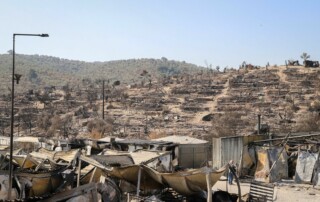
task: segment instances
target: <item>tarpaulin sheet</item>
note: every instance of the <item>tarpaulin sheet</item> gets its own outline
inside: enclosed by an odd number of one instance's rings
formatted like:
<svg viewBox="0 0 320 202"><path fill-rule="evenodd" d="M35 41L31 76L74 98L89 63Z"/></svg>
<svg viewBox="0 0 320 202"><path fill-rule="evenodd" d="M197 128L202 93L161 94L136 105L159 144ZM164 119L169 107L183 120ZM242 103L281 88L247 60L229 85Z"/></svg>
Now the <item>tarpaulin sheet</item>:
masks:
<svg viewBox="0 0 320 202"><path fill-rule="evenodd" d="M119 167L113 167L111 171L107 171L108 174L114 177L125 180L135 185L137 185L138 179L138 174L140 168L141 170L141 189L145 190L146 189L159 189L163 187L163 186L148 175L143 168L138 165L129 165L131 166Z"/></svg>
<svg viewBox="0 0 320 202"><path fill-rule="evenodd" d="M227 166L226 166L218 170L214 170L210 168L204 167L205 168L196 169L188 171L184 171L173 173L160 173L148 167L144 167L145 170L153 179L162 184L167 184L176 191L180 193L180 194L189 195L196 193L203 190L207 190L206 174L209 173L211 184L212 187L220 178L226 170Z"/></svg>
<svg viewBox="0 0 320 202"><path fill-rule="evenodd" d="M295 178L295 182L299 183L303 182L304 183L310 183L312 178L312 175L314 170L315 164L318 158L318 154L316 153L311 153L307 151L300 151L298 154L297 164L296 169Z"/></svg>
<svg viewBox="0 0 320 202"><path fill-rule="evenodd" d="M184 171L173 173L160 173L151 168L145 166L141 166L141 189L157 189L162 188L165 184L172 188L176 191L182 194L189 195L196 193L202 190L207 190L206 174L209 173L211 181L212 186L219 180L226 170L226 166L218 170L213 170L209 168L194 169L189 171ZM111 172L107 173L118 178L123 179L136 185L138 181L138 174L140 167L137 165L133 165L125 167L117 168L113 168Z"/></svg>

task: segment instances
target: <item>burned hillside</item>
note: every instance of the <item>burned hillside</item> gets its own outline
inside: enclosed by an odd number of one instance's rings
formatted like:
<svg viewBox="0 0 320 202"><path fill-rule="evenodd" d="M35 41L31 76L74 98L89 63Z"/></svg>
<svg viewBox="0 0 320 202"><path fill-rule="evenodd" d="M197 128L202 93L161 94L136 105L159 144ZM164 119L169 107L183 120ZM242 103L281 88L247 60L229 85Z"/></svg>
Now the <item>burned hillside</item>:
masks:
<svg viewBox="0 0 320 202"><path fill-rule="evenodd" d="M137 73L138 80L130 85L120 80L113 82L106 80L103 87L103 80L84 79L80 82L61 86L50 86L40 89L25 89L22 85L17 85L18 91L16 95L14 132L17 136L25 134L40 136L53 136L63 138L71 138L79 136L96 137L111 135L122 137L137 137L147 139L152 136L181 135L190 135L202 138L214 136L247 135L256 133L256 126L260 115L262 125L268 129L264 132L294 132L310 130L319 130L319 118L320 104L319 100L320 74L318 68L307 68L300 66L275 66L275 67L227 69L222 72L204 69L195 73L184 73L156 78L146 71ZM9 135L10 119L10 91L2 91L0 103L0 131L2 135ZM105 120L101 120L103 111Z"/></svg>

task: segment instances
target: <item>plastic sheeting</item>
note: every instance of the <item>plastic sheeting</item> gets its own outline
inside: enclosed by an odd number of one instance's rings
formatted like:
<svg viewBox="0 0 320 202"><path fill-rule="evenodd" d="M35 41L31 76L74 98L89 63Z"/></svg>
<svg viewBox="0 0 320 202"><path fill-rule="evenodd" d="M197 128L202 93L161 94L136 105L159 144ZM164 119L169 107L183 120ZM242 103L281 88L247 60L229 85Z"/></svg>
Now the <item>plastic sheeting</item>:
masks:
<svg viewBox="0 0 320 202"><path fill-rule="evenodd" d="M311 153L307 151L300 151L298 154L297 165L296 167L295 182L299 183L303 182L304 183L309 183L311 182L314 169L316 162L318 158L318 154L316 153Z"/></svg>

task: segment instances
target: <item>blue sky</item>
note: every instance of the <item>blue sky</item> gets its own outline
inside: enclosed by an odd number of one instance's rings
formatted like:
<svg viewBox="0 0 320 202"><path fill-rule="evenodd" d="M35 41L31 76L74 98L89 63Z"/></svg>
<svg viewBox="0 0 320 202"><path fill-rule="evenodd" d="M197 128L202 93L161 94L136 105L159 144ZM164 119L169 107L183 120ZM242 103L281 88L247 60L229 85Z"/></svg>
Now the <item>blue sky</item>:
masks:
<svg viewBox="0 0 320 202"><path fill-rule="evenodd" d="M165 57L176 60L185 61L199 65L205 66L205 61L213 66L230 67L236 67L244 61L258 65L273 64L284 64L284 60L293 58L297 60L303 51L311 54L311 59L320 60L320 1L316 0L194 0L118 0L111 1L103 0L27 0L0 0L0 53L5 53L12 48L12 33L50 33L50 38L24 37L18 37L16 43L16 53L47 55L70 59L89 61L104 61L137 58L158 58Z"/></svg>

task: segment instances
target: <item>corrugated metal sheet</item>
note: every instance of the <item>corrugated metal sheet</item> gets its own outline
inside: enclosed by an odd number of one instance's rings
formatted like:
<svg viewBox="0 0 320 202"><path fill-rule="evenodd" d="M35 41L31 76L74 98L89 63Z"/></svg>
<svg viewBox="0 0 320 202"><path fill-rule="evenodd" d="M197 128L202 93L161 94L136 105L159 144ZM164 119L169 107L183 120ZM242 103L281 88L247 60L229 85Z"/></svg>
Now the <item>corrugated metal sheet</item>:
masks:
<svg viewBox="0 0 320 202"><path fill-rule="evenodd" d="M241 155L243 146L247 145L251 142L259 140L267 139L268 137L269 136L259 135L254 135L252 136L235 136L229 137L213 138L212 153L213 158L213 162L212 163L213 167L219 168L227 164L230 160L234 160L234 163L236 163L240 166Z"/></svg>
<svg viewBox="0 0 320 202"><path fill-rule="evenodd" d="M221 161L222 165L220 166L227 164L230 160L234 160L234 163L240 164L241 153L243 145L243 138L236 137L232 137L227 139L226 138L222 139L221 143L222 153L221 151L221 156L222 160Z"/></svg>
<svg viewBox="0 0 320 202"><path fill-rule="evenodd" d="M240 158L243 145L243 137L239 136L240 137L231 137L217 138L219 139L214 138L213 141L213 154L212 152L213 160L213 164L212 162L213 167L219 168L228 163L231 159L235 161L234 162L239 164L240 162Z"/></svg>
<svg viewBox="0 0 320 202"><path fill-rule="evenodd" d="M204 140L198 139L191 137L187 136L183 136L171 135L173 136L169 136L161 138L156 139L154 140L161 141L165 141L177 143L181 145L182 144L189 144L187 145L196 144L204 144L208 143L208 142Z"/></svg>
<svg viewBox="0 0 320 202"><path fill-rule="evenodd" d="M188 144L182 144L184 145L179 145L179 156L178 161L179 159L179 165L183 167L190 168L198 168L203 167L208 160L208 144L192 144L186 145Z"/></svg>
<svg viewBox="0 0 320 202"><path fill-rule="evenodd" d="M222 163L221 165L221 138L213 138L212 143L212 164L213 168L217 168L221 167Z"/></svg>

